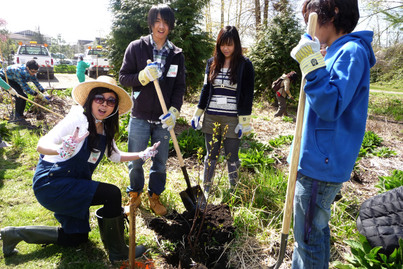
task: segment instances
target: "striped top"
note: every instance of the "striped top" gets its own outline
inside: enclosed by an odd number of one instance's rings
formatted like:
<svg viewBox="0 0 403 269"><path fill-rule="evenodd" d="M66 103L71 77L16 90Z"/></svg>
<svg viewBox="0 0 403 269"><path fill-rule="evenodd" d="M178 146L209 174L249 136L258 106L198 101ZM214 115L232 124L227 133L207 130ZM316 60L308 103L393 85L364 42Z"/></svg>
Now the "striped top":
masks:
<svg viewBox="0 0 403 269"><path fill-rule="evenodd" d="M236 94L237 84L231 84L230 79L228 75L228 68L222 68L216 78L213 82L213 93L209 104L206 110L206 114L216 115L220 115L236 117L237 115L237 111Z"/></svg>

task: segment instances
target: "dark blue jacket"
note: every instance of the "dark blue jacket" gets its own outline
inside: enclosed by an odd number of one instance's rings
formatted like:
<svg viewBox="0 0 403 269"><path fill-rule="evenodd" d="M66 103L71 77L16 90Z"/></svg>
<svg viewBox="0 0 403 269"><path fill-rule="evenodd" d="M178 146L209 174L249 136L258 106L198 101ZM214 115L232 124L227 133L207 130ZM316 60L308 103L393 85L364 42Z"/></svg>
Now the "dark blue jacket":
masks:
<svg viewBox="0 0 403 269"><path fill-rule="evenodd" d="M236 99L237 105L238 116L243 115L251 115L252 109L253 98L254 90L254 70L253 66L251 62L248 58L244 57L241 61L239 68L238 66ZM206 78L209 76L210 68L213 58L210 58L207 63L205 73L205 78L203 87L201 93L200 99L198 104L198 108L205 110L210 102L213 92L213 85Z"/></svg>
<svg viewBox="0 0 403 269"><path fill-rule="evenodd" d="M119 82L124 86L132 87L132 92L133 108L130 116L146 120L158 121L160 117L163 113L153 82L143 86L138 79L139 72L146 67L148 59L153 60L153 46L150 40L150 35L131 42L127 47L119 75ZM184 56L182 50L171 43L174 47L170 51L164 66L164 71L158 81L168 110L172 106L180 111L183 101L183 96L185 92L186 85L185 80L185 69ZM177 70L176 74L168 73L172 66Z"/></svg>

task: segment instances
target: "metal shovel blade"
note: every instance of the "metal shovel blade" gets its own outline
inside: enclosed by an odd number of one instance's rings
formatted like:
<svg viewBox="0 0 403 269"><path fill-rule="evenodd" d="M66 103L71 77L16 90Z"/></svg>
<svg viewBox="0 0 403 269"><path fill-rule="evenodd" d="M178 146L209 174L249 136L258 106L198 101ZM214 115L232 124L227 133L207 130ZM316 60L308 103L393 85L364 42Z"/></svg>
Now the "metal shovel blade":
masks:
<svg viewBox="0 0 403 269"><path fill-rule="evenodd" d="M199 185L189 188L188 188L184 191L180 192L180 196L185 207L187 211L191 212L195 210L197 207L203 210L206 206L206 200L200 185Z"/></svg>

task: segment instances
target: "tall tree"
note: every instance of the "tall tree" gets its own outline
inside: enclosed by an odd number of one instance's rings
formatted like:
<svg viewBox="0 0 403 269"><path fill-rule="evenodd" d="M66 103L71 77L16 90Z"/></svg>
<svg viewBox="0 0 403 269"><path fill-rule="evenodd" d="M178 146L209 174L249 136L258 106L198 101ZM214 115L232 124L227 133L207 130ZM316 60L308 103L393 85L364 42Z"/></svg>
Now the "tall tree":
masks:
<svg viewBox="0 0 403 269"><path fill-rule="evenodd" d="M259 31L257 40L251 49L250 58L254 65L255 71L255 92L257 97L264 96L270 99L274 99L274 94L271 90L271 83L281 75L289 72L293 69L299 73L299 65L290 56L290 52L292 49L298 42L302 33L301 27L296 19L288 1L284 0L278 4L281 5L277 7L278 13L267 26L262 26L262 30Z"/></svg>
<svg viewBox="0 0 403 269"><path fill-rule="evenodd" d="M261 15L260 0L255 0L255 17L256 29L259 30L261 26Z"/></svg>

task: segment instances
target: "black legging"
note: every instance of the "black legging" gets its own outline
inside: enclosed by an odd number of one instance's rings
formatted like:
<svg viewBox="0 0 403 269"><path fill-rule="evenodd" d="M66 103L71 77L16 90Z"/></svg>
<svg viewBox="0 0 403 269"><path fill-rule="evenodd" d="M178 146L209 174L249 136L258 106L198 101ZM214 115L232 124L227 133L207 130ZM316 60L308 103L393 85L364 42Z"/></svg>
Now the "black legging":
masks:
<svg viewBox="0 0 403 269"><path fill-rule="evenodd" d="M19 116L23 116L24 111L26 106L26 100L23 100L25 99L15 97L15 115ZM15 89L18 94L26 98L28 98L21 86L16 81L9 79L8 81L10 86ZM5 79L2 75L3 80L5 80Z"/></svg>
<svg viewBox="0 0 403 269"><path fill-rule="evenodd" d="M103 213L103 217L108 218L112 218L120 216L122 214L121 199L121 193L120 189L116 186L112 184L104 183L100 182L97 188L92 201L90 205L104 205ZM57 244L62 246L75 247L82 243L88 242L88 233L77 233L69 234L65 233L63 229L59 228Z"/></svg>
<svg viewBox="0 0 403 269"><path fill-rule="evenodd" d="M104 205L103 217L107 218L111 218L118 217L122 213L121 198L121 192L119 188L115 185L107 183L100 182L94 195L91 205Z"/></svg>

